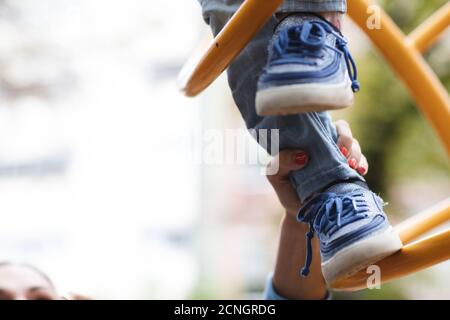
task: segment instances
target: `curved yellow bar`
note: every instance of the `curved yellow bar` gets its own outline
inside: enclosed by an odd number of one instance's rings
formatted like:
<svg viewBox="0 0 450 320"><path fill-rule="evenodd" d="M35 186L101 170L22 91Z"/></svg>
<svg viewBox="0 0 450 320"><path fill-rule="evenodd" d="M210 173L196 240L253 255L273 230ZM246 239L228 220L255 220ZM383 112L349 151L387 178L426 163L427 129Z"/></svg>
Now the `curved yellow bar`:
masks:
<svg viewBox="0 0 450 320"><path fill-rule="evenodd" d="M417 214L410 218L395 226L395 230L399 235L403 243L406 244L419 237L427 232L432 230L442 224L450 221L450 197L444 201L421 213Z"/></svg>
<svg viewBox="0 0 450 320"><path fill-rule="evenodd" d="M449 2L440 9L423 23L407 37L407 42L409 47L415 48L421 52L427 51L439 38L448 26L450 26L450 2Z"/></svg>
<svg viewBox="0 0 450 320"><path fill-rule="evenodd" d="M395 279L427 268L431 266L445 261L450 259L450 229L446 231L436 234L419 241L410 244L406 246L399 252L375 264L380 268L381 274L381 283L385 283ZM367 282L371 274L368 274L366 269L361 271L346 278L340 279L332 284L332 288L339 291L354 291L367 289Z"/></svg>
<svg viewBox="0 0 450 320"><path fill-rule="evenodd" d="M447 151L450 156L450 99L447 92L435 74L424 60L418 50L409 47L402 32L385 12L380 7L381 18L381 29L369 29L367 25L369 1L365 0L354 0L349 2L349 14L354 21L361 27L379 49L398 76L406 85L410 93L423 113L428 119L438 134Z"/></svg>
<svg viewBox="0 0 450 320"><path fill-rule="evenodd" d="M206 52L200 60L191 62L190 65L186 66L180 75L178 82L181 89L188 96L195 96L207 87L229 66L234 59L250 41L254 36L265 24L284 0L246 0L210 45Z"/></svg>

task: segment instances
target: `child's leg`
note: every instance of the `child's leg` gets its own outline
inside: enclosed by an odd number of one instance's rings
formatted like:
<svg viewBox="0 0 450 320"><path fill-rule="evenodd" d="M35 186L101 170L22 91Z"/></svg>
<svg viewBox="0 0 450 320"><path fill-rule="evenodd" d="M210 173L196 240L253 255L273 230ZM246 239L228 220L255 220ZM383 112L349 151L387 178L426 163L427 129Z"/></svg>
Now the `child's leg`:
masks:
<svg viewBox="0 0 450 320"><path fill-rule="evenodd" d="M228 78L234 99L248 127L255 129L280 129L280 149L302 149L310 155L310 161L305 169L291 173L291 181L301 200L308 200L299 213L298 220L309 224L309 231L307 235L306 262L301 275L308 276L313 255L312 240L316 233L320 241L323 274L327 282L331 283L338 278L361 269L399 250L402 244L397 234L393 231L383 210L383 201L368 189L362 177L349 167L347 161L338 149L336 129L327 113L305 113L300 115L259 117L255 110L256 92L267 88L266 82L261 90L260 76L264 68L264 76L270 75L265 68L268 58L268 49L273 50L273 40L280 35L273 33L278 21L273 17L247 46L228 69ZM285 19L279 27L283 24L292 32L285 33L285 37L293 36L294 50L296 42L301 43L306 38L305 42L313 48L318 42L323 49L324 33L341 42L328 24L313 17L293 15ZM220 31L242 1L238 0L202 0L205 21L210 23L214 33ZM302 47L296 52L289 46L286 51L288 55L292 52L299 58L297 66L301 68L304 61L307 68L311 56L320 58L322 53L329 56L334 54L329 52L311 52ZM291 0L284 5L306 3L319 6L320 10L331 11L326 4L333 5L344 1L319 0L315 1ZM339 61L339 74L328 82L332 85L342 80L346 63L342 60L345 53L333 56ZM321 80L306 77L304 83L311 82L320 97L327 89L320 87ZM288 80L292 77L291 66L281 65L282 69L276 68L272 74L287 74ZM326 37L326 48L332 47L330 39ZM301 88L308 95L309 86ZM352 75L352 86L358 87ZM349 58L347 48L342 48L346 53L346 58ZM313 61L312 68L320 64ZM300 96L295 101L304 102ZM295 7L293 12L297 14L299 9ZM326 98L333 98L329 93Z"/></svg>
<svg viewBox="0 0 450 320"><path fill-rule="evenodd" d="M263 29L243 51L228 69L228 78L234 99L245 121L248 128L261 129L280 129L280 149L301 149L307 151L311 159L307 168L292 174L291 179L302 201L316 193L337 182L353 180L364 181L364 179L348 166L347 160L340 152L336 144L337 138L336 130L328 114L323 112L279 117L261 117L256 114L255 107L255 99L258 79L267 61L268 53L267 47L273 35L277 22L274 17L265 25ZM210 24L214 34L219 32L241 4L243 0L201 0L205 20ZM338 3L346 5L344 1L325 1L329 7L320 7L329 12L336 7ZM309 3L322 1L288 1L284 6L289 6L295 10L300 9L293 4Z"/></svg>

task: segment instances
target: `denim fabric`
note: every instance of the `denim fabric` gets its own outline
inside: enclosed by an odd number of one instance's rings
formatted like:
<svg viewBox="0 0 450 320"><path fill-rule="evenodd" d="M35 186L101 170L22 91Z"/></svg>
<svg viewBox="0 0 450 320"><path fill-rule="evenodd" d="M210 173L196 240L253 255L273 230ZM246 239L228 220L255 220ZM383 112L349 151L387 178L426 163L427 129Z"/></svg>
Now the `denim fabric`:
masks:
<svg viewBox="0 0 450 320"><path fill-rule="evenodd" d="M280 129L280 149L301 149L307 152L310 158L309 164L305 169L291 173L290 177L299 197L303 201L315 193L338 181L355 180L365 181L359 174L348 166L347 161L340 152L336 144L337 138L336 129L328 113L309 113L300 115L269 117L261 117L256 114L255 107L255 99L258 79L267 61L268 53L267 48L277 24L276 18L272 18L246 47L228 69L228 79L234 100L240 111L248 128L257 129ZM210 26L215 36L219 32L241 4L243 0L199 0L202 6L204 19ZM312 5L318 11L332 11L332 8L345 9L345 1L286 1L281 10L291 7L294 12L306 7L310 11Z"/></svg>
<svg viewBox="0 0 450 320"><path fill-rule="evenodd" d="M278 12L288 13L293 12L338 12L345 13L347 8L346 5L346 0L285 0L278 10Z"/></svg>

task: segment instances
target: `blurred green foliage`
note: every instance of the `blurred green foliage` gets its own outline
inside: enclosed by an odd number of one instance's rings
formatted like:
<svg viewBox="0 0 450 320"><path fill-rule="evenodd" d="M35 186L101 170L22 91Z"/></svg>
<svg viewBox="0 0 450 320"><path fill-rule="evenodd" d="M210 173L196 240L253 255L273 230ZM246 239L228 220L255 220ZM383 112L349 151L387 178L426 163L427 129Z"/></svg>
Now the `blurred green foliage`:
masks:
<svg viewBox="0 0 450 320"><path fill-rule="evenodd" d="M361 144L370 164L370 169L367 179L372 189L388 197L387 190L389 185L409 179L422 179L434 176L450 177L447 156L438 138L416 107L402 83L392 72L387 64L374 48L358 60L362 90L358 95L356 106L349 113L349 118L355 135ZM379 1L405 33L409 33L447 1L443 0L397 0L393 1ZM441 41L424 56L437 73L447 89L450 89L450 55Z"/></svg>

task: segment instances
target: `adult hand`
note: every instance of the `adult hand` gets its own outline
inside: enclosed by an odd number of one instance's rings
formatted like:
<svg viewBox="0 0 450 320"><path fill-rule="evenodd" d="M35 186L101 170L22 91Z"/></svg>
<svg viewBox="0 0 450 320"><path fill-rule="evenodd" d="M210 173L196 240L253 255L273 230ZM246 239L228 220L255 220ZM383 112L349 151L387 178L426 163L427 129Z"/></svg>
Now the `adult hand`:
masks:
<svg viewBox="0 0 450 320"><path fill-rule="evenodd" d="M268 164L267 168L268 172L277 172L273 175L266 175L269 181L275 190L280 201L283 206L287 211L290 216L296 216L301 207L301 203L289 179L289 173L292 171L300 170L307 166L309 159L307 153L301 150L283 150ZM348 160L349 166L356 170L362 175L366 175L369 167L366 157L362 153L359 142L353 136L349 125L345 120L340 120L335 122L336 127L339 138L337 144L342 153Z"/></svg>

